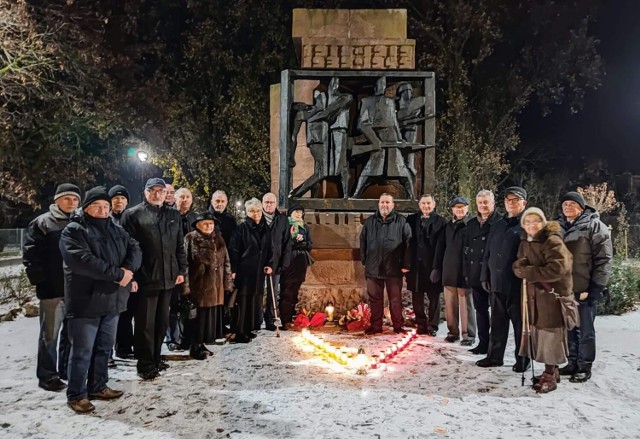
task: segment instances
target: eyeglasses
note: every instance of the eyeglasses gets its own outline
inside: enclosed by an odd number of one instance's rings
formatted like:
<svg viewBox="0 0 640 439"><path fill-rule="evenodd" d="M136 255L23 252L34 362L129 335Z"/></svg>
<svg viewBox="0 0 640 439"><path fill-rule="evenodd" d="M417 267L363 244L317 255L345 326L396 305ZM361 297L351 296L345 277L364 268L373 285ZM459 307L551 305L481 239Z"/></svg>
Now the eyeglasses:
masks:
<svg viewBox="0 0 640 439"><path fill-rule="evenodd" d="M167 193L167 190L165 189L153 189L149 188L151 189L147 189L148 192L152 194L160 194Z"/></svg>
<svg viewBox="0 0 640 439"><path fill-rule="evenodd" d="M273 201L265 201L262 203L267 204L274 204L277 202Z"/></svg>
<svg viewBox="0 0 640 439"><path fill-rule="evenodd" d="M521 198L505 198L505 202L507 203L514 204L522 200Z"/></svg>
<svg viewBox="0 0 640 439"><path fill-rule="evenodd" d="M542 221L540 220L536 220L534 221L524 221L524 225L525 227L534 225L538 225L542 223Z"/></svg>

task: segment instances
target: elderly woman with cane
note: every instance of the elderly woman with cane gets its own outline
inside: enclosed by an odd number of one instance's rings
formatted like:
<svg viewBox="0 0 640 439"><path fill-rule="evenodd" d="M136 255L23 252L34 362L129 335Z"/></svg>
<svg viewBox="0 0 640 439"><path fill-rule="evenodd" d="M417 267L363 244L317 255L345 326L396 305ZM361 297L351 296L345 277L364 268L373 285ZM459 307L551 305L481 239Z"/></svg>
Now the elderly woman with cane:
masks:
<svg viewBox="0 0 640 439"><path fill-rule="evenodd" d="M554 221L547 222L544 214L540 209L533 207L526 210L520 218L524 232L518 252L518 258L513 265L514 274L523 280L525 285L526 308L523 303L523 320L528 321L529 327L524 329L531 333L528 342L522 345L520 355L528 357L545 364L544 374L534 378L533 389L540 393L547 393L556 389L560 378L558 366L567 361L568 348L564 317L560 301L566 298L572 299L572 256L564 244L560 231L560 225Z"/></svg>
<svg viewBox="0 0 640 439"><path fill-rule="evenodd" d="M185 236L185 250L187 255L188 269L188 276L184 292L196 306L196 315L190 350L190 356L195 359L204 360L209 353L204 344L216 342L215 340L223 337L223 308L225 291L233 290L229 255L222 235L215 233L215 222L213 214L206 212L197 215L190 226L196 229Z"/></svg>
<svg viewBox="0 0 640 439"><path fill-rule="evenodd" d="M231 341L235 343L247 343L257 336L252 333L255 313L256 297L262 297L265 283L265 274L270 275L272 271L272 247L270 231L262 218L262 204L256 197L245 202L246 219L236 228L232 235L229 250L232 274L237 290L237 304L233 310L232 323L232 331L236 335Z"/></svg>

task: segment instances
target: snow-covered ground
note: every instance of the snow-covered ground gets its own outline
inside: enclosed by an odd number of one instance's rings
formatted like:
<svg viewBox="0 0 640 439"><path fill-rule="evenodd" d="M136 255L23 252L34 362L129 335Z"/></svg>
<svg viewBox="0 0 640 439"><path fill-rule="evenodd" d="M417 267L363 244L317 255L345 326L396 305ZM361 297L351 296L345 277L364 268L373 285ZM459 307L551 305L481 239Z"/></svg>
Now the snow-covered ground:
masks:
<svg viewBox="0 0 640 439"><path fill-rule="evenodd" d="M473 364L480 357L469 355L466 348L445 343L443 327L437 338L421 337L384 370L359 376L313 354L301 345L299 333L285 331L279 339L271 332L262 331L257 339L248 345L211 346L215 354L206 361L172 359L170 369L154 382L142 382L136 376L134 364L121 362L111 373L110 386L126 391L124 398L109 402L96 401L96 412L89 415L77 415L67 407L64 393L49 393L38 388L35 373L37 318L24 318L0 324L1 365L0 370L0 437L61 438L216 438L220 437L243 438L522 438L639 438L640 431L640 311L619 317L599 317L596 322L599 347L592 380L584 384L560 383L557 390L547 395L537 395L528 387L521 387L520 375L511 371L510 361L502 368L480 369ZM391 333L375 337L338 334L324 336L328 342L357 348L360 344L370 353L375 353L399 337ZM506 352L514 352L512 343Z"/></svg>

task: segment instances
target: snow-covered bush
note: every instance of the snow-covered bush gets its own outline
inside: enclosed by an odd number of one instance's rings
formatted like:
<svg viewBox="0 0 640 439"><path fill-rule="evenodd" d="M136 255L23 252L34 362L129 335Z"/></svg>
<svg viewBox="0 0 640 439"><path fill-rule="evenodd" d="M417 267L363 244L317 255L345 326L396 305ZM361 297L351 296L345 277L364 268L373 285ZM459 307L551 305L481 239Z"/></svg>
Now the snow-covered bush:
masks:
<svg viewBox="0 0 640 439"><path fill-rule="evenodd" d="M621 259L614 259L612 272L607 289L608 288L609 295L598 304L598 314L603 315L610 314L619 315L634 309L640 299L640 269Z"/></svg>

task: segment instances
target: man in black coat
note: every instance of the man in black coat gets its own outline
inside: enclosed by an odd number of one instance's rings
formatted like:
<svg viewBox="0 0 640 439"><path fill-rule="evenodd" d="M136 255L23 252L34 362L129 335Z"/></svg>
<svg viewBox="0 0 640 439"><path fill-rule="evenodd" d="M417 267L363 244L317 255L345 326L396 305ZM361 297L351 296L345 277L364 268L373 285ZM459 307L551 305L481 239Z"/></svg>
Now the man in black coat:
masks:
<svg viewBox="0 0 640 439"><path fill-rule="evenodd" d="M69 377L67 392L68 405L76 412L87 413L95 408L88 398L106 400L118 398L124 393L108 387L108 361L115 338L119 313L125 309L134 271L139 268L141 261L141 252L138 244L128 233L109 218L110 198L105 188L97 187L86 192L82 210L73 213L69 225L63 230L60 242L60 250L64 261L65 283L65 304L71 350L68 373Z"/></svg>
<svg viewBox="0 0 640 439"><path fill-rule="evenodd" d="M365 269L365 274L367 281L367 291L371 308L371 326L365 330L365 334L373 334L382 333L382 329L384 305L384 289L387 289L394 332L399 333L404 333L403 324L401 291L402 287L402 277L409 271L411 258L410 244L411 238L411 228L404 217L395 212L393 196L385 193L380 196L377 211L366 220L360 235L360 256Z"/></svg>
<svg viewBox="0 0 640 439"><path fill-rule="evenodd" d="M264 320L266 329L272 331L276 329L274 324L273 295L272 286L275 291L275 304L279 303L280 299L280 278L283 267L287 265L291 252L291 241L289 232L290 226L286 214L280 212L277 208L277 196L270 192L264 195L262 199L263 219L270 231L271 236L273 259L273 267L272 282L267 282L267 296L264 311ZM263 319L262 311L262 305L256 308L256 320L254 326L255 329L259 329Z"/></svg>
<svg viewBox="0 0 640 439"><path fill-rule="evenodd" d="M170 304L169 327L167 332L166 341L167 346L170 351L189 349L191 344L190 340L189 321L188 316L181 315L180 308L181 301L184 289L184 284L179 284L173 290ZM175 202L174 206L180 214L182 232L184 236L193 230L192 224L196 221L197 214L192 210L193 198L191 191L186 188L180 188L175 193Z"/></svg>
<svg viewBox="0 0 640 439"><path fill-rule="evenodd" d="M139 242L142 252L142 267L135 274L134 278L140 295L138 309L135 318L136 323L134 335L135 354L138 360L137 366L138 374L144 380L153 379L159 375L159 371L166 369L169 365L161 360L161 348L168 324L171 293L175 286L184 283L187 267L180 213L175 209L163 205L166 195L166 183L160 178L152 178L147 181L144 193L145 201L124 212L121 224L130 235Z"/></svg>
<svg viewBox="0 0 640 439"><path fill-rule="evenodd" d="M523 230L520 224L520 218L526 206L527 192L522 187L513 186L506 189L504 203L507 214L492 226L489 235L488 241L484 254L481 276L481 281L483 289L491 292L491 330L487 357L475 363L481 367L489 367L502 366L509 330L509 321L513 326L516 346L515 351L516 362L511 369L517 372L522 372L529 368L529 359L518 355L520 349L522 325L521 304L521 281L515 275L512 268L512 264L517 258L517 254Z"/></svg>
<svg viewBox="0 0 640 439"><path fill-rule="evenodd" d="M489 233L493 224L501 219L495 207L494 193L487 190L480 190L476 197L477 215L468 221L466 229L465 254L465 270L467 281L472 293L476 315L479 344L470 350L473 354L488 354L490 325L489 306L490 292L483 289L480 278L484 255Z"/></svg>
<svg viewBox="0 0 640 439"><path fill-rule="evenodd" d="M221 190L216 190L213 194L211 200L211 205L209 206L209 210L214 216L216 223L216 233L221 233L228 249L230 248L231 238L238 224L237 223L236 217L227 211L228 201L226 193Z"/></svg>
<svg viewBox="0 0 640 439"><path fill-rule="evenodd" d="M435 211L436 203L432 195L422 195L419 201L420 213L415 213L408 216L407 221L411 228L412 235L411 244L411 268L407 276L407 287L412 293L412 301L417 327L417 333L421 335L428 334L434 337L437 333L440 316L440 295L442 291L442 285L439 278L435 282L431 282L430 275L432 271L437 243L441 236L447 221ZM426 292L429 301L428 310L428 318L425 312L424 298Z"/></svg>
<svg viewBox="0 0 640 439"><path fill-rule="evenodd" d="M67 387L61 379L66 379L69 347L67 337L66 325L63 323L65 314L63 262L59 247L61 232L68 225L70 215L78 206L81 198L79 187L70 183L63 183L57 187L54 197L54 203L49 206L49 211L35 218L28 226L23 251L23 262L29 282L36 287L36 294L40 302L40 327L36 373L39 381L39 386L48 391L59 391ZM58 340L60 340L60 346L58 351Z"/></svg>
<svg viewBox="0 0 640 439"><path fill-rule="evenodd" d="M116 334L115 352L117 357L126 358L133 356L133 319L137 308L138 296L134 291L128 298L126 309L121 314L118 320L118 326ZM121 218L129 203L130 195L126 187L119 185L115 185L110 189L108 194L111 200L111 208L110 217L115 224L120 225ZM109 363L113 366L116 363Z"/></svg>
<svg viewBox="0 0 640 439"><path fill-rule="evenodd" d="M442 283L444 287L445 305L448 333L445 341L452 343L462 337L461 345L470 346L474 344L476 332L475 311L472 298L465 278L464 267L464 245L466 237L466 227L469 202L465 197L455 197L449 204L453 217L452 221L448 222L442 238L438 243L434 265L438 273L442 273Z"/></svg>
<svg viewBox="0 0 640 439"><path fill-rule="evenodd" d="M270 231L262 220L262 205L258 199L253 198L244 203L247 216L234 232L228 252L230 259L232 274L237 290L237 304L234 310L235 315L233 319L232 329L235 333L234 343L246 343L256 336L252 333L254 329L255 307L257 303L256 296L263 297L265 274L270 275L273 270L272 248Z"/></svg>

